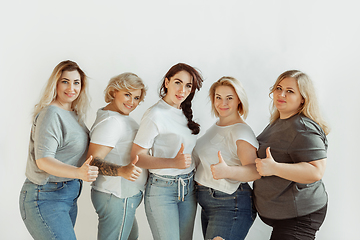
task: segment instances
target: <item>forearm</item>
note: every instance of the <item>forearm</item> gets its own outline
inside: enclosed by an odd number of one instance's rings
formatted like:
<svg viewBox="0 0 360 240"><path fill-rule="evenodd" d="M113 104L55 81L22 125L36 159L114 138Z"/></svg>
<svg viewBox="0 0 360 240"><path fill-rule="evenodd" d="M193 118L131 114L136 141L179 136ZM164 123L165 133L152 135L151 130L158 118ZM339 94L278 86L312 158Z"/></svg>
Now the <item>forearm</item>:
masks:
<svg viewBox="0 0 360 240"><path fill-rule="evenodd" d="M36 163L38 167L38 168L52 175L59 177L77 179L75 178L80 178L79 175L79 169L78 167L67 164L64 163L54 158L50 157L46 157L36 160Z"/></svg>
<svg viewBox="0 0 360 240"><path fill-rule="evenodd" d="M160 169L171 168L175 168L172 159L166 158L162 158L154 157L146 153L139 153L138 156L139 156L139 160L137 164L137 166L142 168L149 169Z"/></svg>
<svg viewBox="0 0 360 240"><path fill-rule="evenodd" d="M321 179L322 179L324 173L325 167L323 162L321 169L320 167L311 163L305 162L301 162L299 163L292 164L282 163L278 163L276 164L275 173L276 176L292 181L300 183L307 184L315 182ZM321 161L326 161L324 160L318 160Z"/></svg>
<svg viewBox="0 0 360 240"><path fill-rule="evenodd" d="M91 163L92 166L97 166L100 175L113 176L120 176L121 174L121 170L122 166L107 162L102 159L98 157L95 157Z"/></svg>
<svg viewBox="0 0 360 240"><path fill-rule="evenodd" d="M248 164L250 165L242 166L229 166L229 167L226 174L227 174L229 179L235 180L243 182L247 182L254 181L261 178L261 177L257 171L256 168L255 164Z"/></svg>

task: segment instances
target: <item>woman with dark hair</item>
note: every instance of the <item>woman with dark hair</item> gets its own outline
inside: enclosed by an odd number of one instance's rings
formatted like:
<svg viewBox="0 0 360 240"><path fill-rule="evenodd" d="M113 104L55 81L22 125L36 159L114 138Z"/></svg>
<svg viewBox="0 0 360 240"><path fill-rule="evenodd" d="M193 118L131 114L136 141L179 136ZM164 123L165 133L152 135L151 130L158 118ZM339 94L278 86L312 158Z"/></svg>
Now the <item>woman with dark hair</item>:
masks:
<svg viewBox="0 0 360 240"><path fill-rule="evenodd" d="M160 92L161 99L154 105L146 111L141 121L139 129L134 141L131 153L132 160L137 154L139 158L137 166L148 169L150 173L145 192L145 210L152 233L155 240L161 239L166 240L170 239L175 240L177 239L188 240L192 239L195 215L196 213L196 198L193 179L195 166L191 158L191 154L196 142L196 136L200 130L200 126L193 119L191 104L195 91L200 89L203 81L202 77L198 71L189 65L183 63L179 63L170 68L164 77Z"/></svg>
<svg viewBox="0 0 360 240"><path fill-rule="evenodd" d="M22 218L29 232L34 239L55 239L76 240L74 229L77 213L77 200L81 192L82 180L91 182L96 180L98 173L98 167L89 165L93 157L91 156L86 160L89 141L88 130L83 121L88 106L87 87L87 77L75 62L67 60L58 64L53 71L42 96L34 111L26 170L26 180L21 190L19 203Z"/></svg>
<svg viewBox="0 0 360 240"><path fill-rule="evenodd" d="M329 132L329 128L321 117L312 81L305 73L297 70L289 70L280 75L270 91L273 101L270 123L257 138L259 143L258 157L255 161L258 172L262 177L254 182L255 205L261 218L265 223L273 228L271 239L282 240L298 239L305 240L314 239L325 218L327 207L327 195L322 178L326 169L327 149L328 144L326 136Z"/></svg>

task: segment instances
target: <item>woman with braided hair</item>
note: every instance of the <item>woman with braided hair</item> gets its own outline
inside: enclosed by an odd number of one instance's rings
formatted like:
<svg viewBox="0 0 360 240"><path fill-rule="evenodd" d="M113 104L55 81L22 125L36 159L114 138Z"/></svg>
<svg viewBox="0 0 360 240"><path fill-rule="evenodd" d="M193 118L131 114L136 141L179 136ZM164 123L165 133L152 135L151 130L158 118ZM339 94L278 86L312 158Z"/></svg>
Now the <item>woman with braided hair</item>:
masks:
<svg viewBox="0 0 360 240"><path fill-rule="evenodd" d="M146 111L141 121L140 126L132 148L131 159L138 155L139 159L137 165L142 168L149 169L149 176L145 192L145 210L154 239L192 240L194 222L197 204L193 178L195 166L191 158L191 154L196 143L197 135L200 130L200 126L193 119L191 104L195 91L201 88L203 80L199 72L188 64L179 63L171 67L164 77L160 91L160 100Z"/></svg>

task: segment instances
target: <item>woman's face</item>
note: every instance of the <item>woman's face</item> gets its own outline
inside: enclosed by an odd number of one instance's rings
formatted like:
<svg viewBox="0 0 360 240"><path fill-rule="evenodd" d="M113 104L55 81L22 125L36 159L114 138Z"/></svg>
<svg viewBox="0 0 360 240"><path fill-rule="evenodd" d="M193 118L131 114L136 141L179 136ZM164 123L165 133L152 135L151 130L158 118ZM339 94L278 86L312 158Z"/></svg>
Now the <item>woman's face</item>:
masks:
<svg viewBox="0 0 360 240"><path fill-rule="evenodd" d="M111 104L112 104L112 110L119 112L120 114L127 115L131 112L137 107L140 102L141 93L141 89L136 89L138 90L123 90L115 91L114 94L114 98Z"/></svg>
<svg viewBox="0 0 360 240"><path fill-rule="evenodd" d="M188 97L191 92L192 88L192 78L190 74L185 71L181 71L177 73L174 76L169 79L165 78L165 87L167 90L167 92L163 100L173 107L180 108L181 103Z"/></svg>
<svg viewBox="0 0 360 240"><path fill-rule="evenodd" d="M278 110L280 114L280 118L283 119L289 118L291 116L297 113L298 113L300 107L304 100L300 93L300 92L296 79L289 77L287 77L282 80L276 87L275 91L273 93L273 99L275 106Z"/></svg>
<svg viewBox="0 0 360 240"><path fill-rule="evenodd" d="M228 86L219 86L215 89L214 102L214 106L219 115L220 119L221 118L232 116L238 116L238 107L240 103L240 101L235 91L232 87Z"/></svg>
<svg viewBox="0 0 360 240"><path fill-rule="evenodd" d="M71 110L71 105L74 100L76 100L80 93L81 89L81 78L79 72L76 70L72 71L63 71L59 80L58 81L56 90L57 92L56 101L60 103L66 110Z"/></svg>

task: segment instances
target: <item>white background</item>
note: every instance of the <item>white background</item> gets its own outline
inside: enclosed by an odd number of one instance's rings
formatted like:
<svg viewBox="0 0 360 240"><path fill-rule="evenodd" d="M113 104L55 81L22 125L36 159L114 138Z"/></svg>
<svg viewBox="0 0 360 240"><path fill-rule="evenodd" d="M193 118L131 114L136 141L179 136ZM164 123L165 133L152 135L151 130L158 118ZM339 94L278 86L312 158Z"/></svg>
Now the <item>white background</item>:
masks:
<svg viewBox="0 0 360 240"><path fill-rule="evenodd" d="M18 205L18 196L25 177L25 169L33 106L38 102L41 91L53 69L60 61L68 59L76 61L90 77L91 108L86 121L89 128L95 119L96 110L104 105L103 90L112 76L128 71L138 74L149 87L147 98L131 115L138 122L146 109L158 100L157 92L160 80L170 67L179 62L185 62L200 69L205 79L203 87L194 100L194 115L202 127L201 135L216 120L210 116L210 104L207 96L210 85L224 75L234 76L242 82L248 94L250 105L250 113L247 122L258 136L269 120L269 88L275 81L278 75L287 70L299 69L309 74L315 83L322 112L333 129L328 137L329 143L327 170L324 179L329 196L329 208L325 222L317 236L318 240L358 239L359 215L359 191L357 174L359 168L356 138L359 134L360 72L359 50L360 38L360 20L356 1L268 1L239 1L233 0L211 1L167 1L163 0L143 1L2 1L0 5L0 71L1 91L0 98L2 114L0 129L0 193L0 239L31 239L20 216ZM79 240L96 239L97 218L90 200L90 185L86 183L79 201L79 213L75 229ZM269 239L270 229L257 218L246 240ZM152 239L142 204L137 212L140 229L140 240ZM198 210L194 235L194 240L202 239Z"/></svg>

